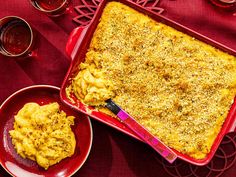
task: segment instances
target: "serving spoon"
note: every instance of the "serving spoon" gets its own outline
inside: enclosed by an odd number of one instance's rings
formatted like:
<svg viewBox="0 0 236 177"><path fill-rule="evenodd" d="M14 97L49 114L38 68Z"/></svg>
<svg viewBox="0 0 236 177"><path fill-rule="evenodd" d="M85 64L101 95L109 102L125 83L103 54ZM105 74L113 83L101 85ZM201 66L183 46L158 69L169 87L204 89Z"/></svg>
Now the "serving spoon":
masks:
<svg viewBox="0 0 236 177"><path fill-rule="evenodd" d="M148 144L157 152L170 163L172 163L176 160L177 156L173 151L157 138L154 136L127 113L122 109L114 102L110 99L106 100L106 107L111 111L118 117L120 118L120 120L132 130L142 139Z"/></svg>

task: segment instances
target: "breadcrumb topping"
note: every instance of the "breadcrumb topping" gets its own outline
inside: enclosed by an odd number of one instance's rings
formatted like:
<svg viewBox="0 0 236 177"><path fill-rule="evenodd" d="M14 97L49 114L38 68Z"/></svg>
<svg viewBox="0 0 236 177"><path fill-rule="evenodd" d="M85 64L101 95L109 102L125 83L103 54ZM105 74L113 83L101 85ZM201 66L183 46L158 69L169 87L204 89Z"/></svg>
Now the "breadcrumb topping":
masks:
<svg viewBox="0 0 236 177"><path fill-rule="evenodd" d="M97 28L94 34L84 62L80 64L80 71L72 82L73 91L80 100L86 104L91 105L104 105L104 100L111 98L153 134L169 146L196 159L203 159L208 154L215 139L218 134L232 104L236 93L236 58L196 39L159 22L153 20L147 16L136 11L127 6L117 2L109 2L105 8ZM85 82L84 75L88 71L93 78L94 82ZM97 86L90 84L100 80L103 85ZM83 83L87 83L83 92L81 92ZM90 99L84 100L87 95L91 95Z"/></svg>

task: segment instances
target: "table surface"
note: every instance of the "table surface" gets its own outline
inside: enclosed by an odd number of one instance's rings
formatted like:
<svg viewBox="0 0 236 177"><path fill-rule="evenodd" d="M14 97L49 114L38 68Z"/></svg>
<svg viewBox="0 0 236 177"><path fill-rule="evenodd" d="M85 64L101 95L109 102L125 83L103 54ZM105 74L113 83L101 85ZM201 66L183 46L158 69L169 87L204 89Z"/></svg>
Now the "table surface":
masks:
<svg viewBox="0 0 236 177"><path fill-rule="evenodd" d="M8 1L1 0L0 4L0 18L9 15L16 15L22 17L28 21L37 32L36 47L37 57L25 59L14 59L0 56L0 104L10 95L16 91L24 87L36 84L47 84L60 86L66 73L70 63L65 53L65 45L71 31L78 25L71 20L78 15L74 10L71 14L66 14L58 18L50 18L34 9L30 4L28 0L14 0ZM73 176L88 177L100 176L103 177L154 177L159 176L161 177L172 176L164 170L162 165L159 161L160 157L150 148L145 144L136 140L94 120L92 120L94 135L93 145L89 156L84 166ZM163 15L203 34L236 50L236 16L231 13L214 8L207 0L159 0L157 6L164 9ZM225 177L235 176L236 167L236 163L221 175ZM83 0L74 0L71 5L76 6L84 2ZM0 176L8 176L6 172L0 167ZM136 1L142 4L142 0Z"/></svg>

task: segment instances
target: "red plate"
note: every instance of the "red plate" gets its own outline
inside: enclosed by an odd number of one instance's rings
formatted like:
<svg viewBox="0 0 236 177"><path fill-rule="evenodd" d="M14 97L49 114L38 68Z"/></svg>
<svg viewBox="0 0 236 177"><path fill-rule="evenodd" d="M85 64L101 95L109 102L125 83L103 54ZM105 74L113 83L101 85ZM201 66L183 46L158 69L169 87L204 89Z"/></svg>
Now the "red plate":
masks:
<svg viewBox="0 0 236 177"><path fill-rule="evenodd" d="M66 106L60 101L59 92L59 88L53 86L43 85L38 85L36 86L31 86L20 90L11 95L0 107L0 117L1 121L0 128L0 139L3 141L0 145L0 162L2 166L7 172L13 176L35 177L70 176L74 174L84 163L87 158L91 148L92 142L92 128L90 120L86 115L77 112L70 109ZM57 164L52 166L45 170L41 167L37 165L37 163L28 159L24 159L16 153L9 135L9 130L13 130L14 115L22 108L24 104L30 102L35 102L41 105L47 104L51 102L58 102L61 109L69 115L75 116L75 124L72 128L76 138L76 147L74 155L71 157L64 159Z"/></svg>
<svg viewBox="0 0 236 177"><path fill-rule="evenodd" d="M161 22L178 30L184 33L194 37L200 40L224 51L236 56L236 51L213 40L196 32L163 16L134 3L135 2L124 0L102 0L99 5L97 10L89 26L75 28L72 32L70 36L66 47L66 51L68 55L72 61L69 69L62 85L60 93L62 99L67 105L84 113L95 119L100 121L121 131L135 138L140 140L140 138L133 132L122 123L116 119L113 118L103 113L97 111L91 107L87 107L87 106L80 102L75 98L74 101L76 102L71 102L66 95L66 89L69 84L70 86L71 79L78 71L78 65L83 62L92 37L95 30L99 22L102 13L104 8L108 2L113 1L117 1L122 3L142 13L147 15L156 21ZM210 152L206 157L206 158L198 160L174 150L180 159L184 160L195 165L205 165L210 162L216 151L221 141L226 133L230 132L235 130L236 124L236 100L232 106L220 132L214 142Z"/></svg>

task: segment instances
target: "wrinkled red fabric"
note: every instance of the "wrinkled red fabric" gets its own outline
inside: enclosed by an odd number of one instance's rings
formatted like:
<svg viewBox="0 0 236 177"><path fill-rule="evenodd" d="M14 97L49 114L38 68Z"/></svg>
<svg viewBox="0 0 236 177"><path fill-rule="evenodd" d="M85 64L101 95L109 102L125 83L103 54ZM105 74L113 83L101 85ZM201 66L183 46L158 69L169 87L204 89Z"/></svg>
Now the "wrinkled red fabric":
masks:
<svg viewBox="0 0 236 177"><path fill-rule="evenodd" d="M32 58L17 59L4 57L0 55L0 104L10 95L19 89L28 86L36 84L48 84L60 87L70 63L65 53L65 46L70 32L77 26L72 20L73 17L77 16L75 12L71 14L67 14L55 19L49 17L35 10L30 4L28 0L0 0L0 18L9 15L16 15L21 17L28 21L37 32L37 36L35 42L37 56ZM155 152L145 144L96 121L92 120L94 135L93 145L88 159L84 165L74 176L87 177L93 177L97 176L106 177L157 177L166 177L170 176L156 160L157 156ZM231 13L214 8L207 0L160 0L158 6L164 9L163 15L219 42L220 42L236 51L236 17ZM235 177L236 163L232 167L223 173L222 177ZM0 176L9 176L0 166ZM73 5L79 5L80 1L74 0ZM5 154L0 154L2 157Z"/></svg>

